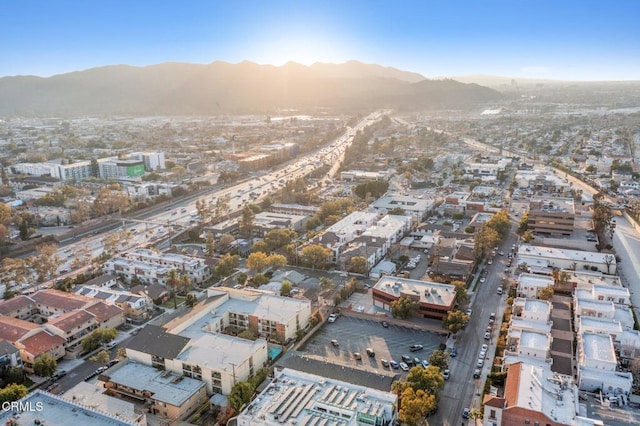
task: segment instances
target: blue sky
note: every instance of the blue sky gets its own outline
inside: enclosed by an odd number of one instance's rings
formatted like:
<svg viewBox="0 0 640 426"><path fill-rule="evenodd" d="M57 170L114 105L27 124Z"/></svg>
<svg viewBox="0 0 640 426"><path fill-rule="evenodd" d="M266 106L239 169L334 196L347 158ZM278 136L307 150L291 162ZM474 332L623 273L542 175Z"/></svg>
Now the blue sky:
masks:
<svg viewBox="0 0 640 426"><path fill-rule="evenodd" d="M170 61L204 63L220 60L236 63L244 60L280 65L290 60L309 65L314 62L342 62L352 59L418 72L428 77L480 74L572 80L611 80L640 79L640 0L593 1L589 0L439 0L408 1L356 0L279 1L157 0L77 0L6 0L2 5L3 20L0 26L0 75L34 75L45 76L106 65L125 64L141 66Z"/></svg>

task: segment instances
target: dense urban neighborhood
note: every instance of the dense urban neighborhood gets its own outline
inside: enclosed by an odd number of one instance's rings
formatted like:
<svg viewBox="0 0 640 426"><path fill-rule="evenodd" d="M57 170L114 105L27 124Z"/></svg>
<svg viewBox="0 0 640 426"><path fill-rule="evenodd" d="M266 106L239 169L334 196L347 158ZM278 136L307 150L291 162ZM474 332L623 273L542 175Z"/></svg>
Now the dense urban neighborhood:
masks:
<svg viewBox="0 0 640 426"><path fill-rule="evenodd" d="M80 411L94 425L236 424L241 425L469 425L624 425L640 423L640 325L635 311L640 307L640 185L637 145L640 141L640 112L633 92L622 93L614 87L599 104L578 90L568 90L560 103L556 87L511 85L504 91L519 94L479 108L416 112L399 109L280 111L272 115L136 116L61 118L7 117L0 120L0 323L0 400L45 405L48 411L3 410L0 419L8 424L73 424Z"/></svg>

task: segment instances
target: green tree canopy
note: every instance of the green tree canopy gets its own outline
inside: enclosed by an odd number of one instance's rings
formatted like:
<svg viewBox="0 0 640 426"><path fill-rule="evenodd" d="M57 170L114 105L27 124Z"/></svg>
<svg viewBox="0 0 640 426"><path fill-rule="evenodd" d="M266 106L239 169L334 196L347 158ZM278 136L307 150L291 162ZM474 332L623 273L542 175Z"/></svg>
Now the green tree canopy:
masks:
<svg viewBox="0 0 640 426"><path fill-rule="evenodd" d="M302 248L301 253L301 257L302 263L311 267L315 269L318 268L324 268L329 264L331 256L331 252L329 249L316 244L312 244Z"/></svg>
<svg viewBox="0 0 640 426"><path fill-rule="evenodd" d="M444 380L438 366L429 365L426 369L418 366L412 368L407 376L407 386L409 386L416 390L422 390L436 395L444 386Z"/></svg>
<svg viewBox="0 0 640 426"><path fill-rule="evenodd" d="M33 366L34 373L42 377L52 377L55 373L57 366L57 360L47 353L44 353L35 359Z"/></svg>
<svg viewBox="0 0 640 426"><path fill-rule="evenodd" d="M438 350L433 351L429 357L429 364L433 366L437 367L441 370L447 369L448 365L448 354L442 350L438 349Z"/></svg>
<svg viewBox="0 0 640 426"><path fill-rule="evenodd" d="M449 332L454 334L458 333L461 329L465 327L470 317L463 312L458 310L454 310L448 312L446 316L443 319L443 328Z"/></svg>
<svg viewBox="0 0 640 426"><path fill-rule="evenodd" d="M0 390L0 404L6 402L11 402L16 401L26 396L28 392L26 385L12 383Z"/></svg>
<svg viewBox="0 0 640 426"><path fill-rule="evenodd" d="M403 296L398 299L391 302L390 307L391 313L394 318L407 319L411 318L416 315L419 310L419 302Z"/></svg>

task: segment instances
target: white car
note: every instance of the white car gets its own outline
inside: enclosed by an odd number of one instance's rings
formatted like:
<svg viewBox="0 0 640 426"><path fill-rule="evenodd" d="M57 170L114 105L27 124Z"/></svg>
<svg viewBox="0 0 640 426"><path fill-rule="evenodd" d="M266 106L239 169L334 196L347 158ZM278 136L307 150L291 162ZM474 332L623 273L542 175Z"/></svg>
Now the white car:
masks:
<svg viewBox="0 0 640 426"><path fill-rule="evenodd" d="M488 350L488 346L487 344L483 344L481 347L481 351L486 351Z"/></svg>
<svg viewBox="0 0 640 426"><path fill-rule="evenodd" d="M484 366L484 359L478 359L476 365L479 369L480 368Z"/></svg>
<svg viewBox="0 0 640 426"><path fill-rule="evenodd" d="M337 315L335 314L330 314L328 318L328 322L330 323L334 323L336 321L337 317Z"/></svg>
<svg viewBox="0 0 640 426"><path fill-rule="evenodd" d="M487 331L484 334L484 338L485 340L489 340L491 337L491 333Z"/></svg>
<svg viewBox="0 0 640 426"><path fill-rule="evenodd" d="M409 371L408 363L407 365L405 362L401 362L399 365L402 370L406 372L407 371Z"/></svg>
<svg viewBox="0 0 640 426"><path fill-rule="evenodd" d="M480 351L479 355L478 356L479 359L485 359L486 357L486 351Z"/></svg>

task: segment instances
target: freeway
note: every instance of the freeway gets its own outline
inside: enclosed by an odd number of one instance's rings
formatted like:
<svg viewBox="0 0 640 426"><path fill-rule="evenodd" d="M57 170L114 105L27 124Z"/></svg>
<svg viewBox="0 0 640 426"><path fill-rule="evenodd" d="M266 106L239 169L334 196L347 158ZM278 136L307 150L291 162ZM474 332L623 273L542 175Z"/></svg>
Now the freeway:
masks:
<svg viewBox="0 0 640 426"><path fill-rule="evenodd" d="M79 270L72 271L72 264L77 254L89 252L94 259L103 252L104 240L109 233L125 230L130 230L133 236L122 243L118 250L124 251L133 247L163 238L172 233L175 227L182 229L191 226L197 213L195 206L196 200L202 200L211 205L218 199L228 196L229 202L226 214L231 216L240 212L242 208L250 203L258 203L271 194L283 188L287 182L306 176L325 164L339 165L344 157L344 153L353 140L355 134L381 118L386 111L377 111L364 118L330 144L310 154L280 168L226 188L218 185L207 191L200 192L197 196L191 196L171 204L163 210L162 208L153 209L144 214L143 220L130 220L129 224L124 223L130 219L123 219L123 225L109 227L106 233L101 234L94 230L79 241L74 241L58 250L58 254L63 261L57 270L62 278L75 275ZM147 222L142 224L136 222Z"/></svg>

